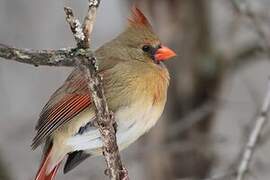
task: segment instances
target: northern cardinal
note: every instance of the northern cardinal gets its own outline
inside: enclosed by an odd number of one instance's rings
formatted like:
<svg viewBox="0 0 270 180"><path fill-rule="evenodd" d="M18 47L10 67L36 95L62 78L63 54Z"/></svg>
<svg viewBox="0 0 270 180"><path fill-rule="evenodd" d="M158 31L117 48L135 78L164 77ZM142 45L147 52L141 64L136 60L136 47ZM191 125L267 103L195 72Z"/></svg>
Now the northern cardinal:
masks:
<svg viewBox="0 0 270 180"><path fill-rule="evenodd" d="M129 24L125 31L118 36L95 51L99 68L99 72L103 77L104 89L109 108L115 113L115 118L118 125L116 136L120 151L125 148L136 140L147 131L156 123L163 111L165 105L167 94L167 89L169 82L169 74L162 61L166 60L175 56L175 52L162 45L158 37L153 31L149 22L139 9L133 7L132 16L129 20ZM53 94L48 102L43 109L36 127L37 133L33 140L32 148L34 149L45 142L43 158L40 168L36 176L35 180L53 180L61 162L67 155L67 159L64 168L64 173L66 173L75 167L89 156L101 155L102 151L102 143L99 132L93 125L93 121L95 118L95 113L92 100L87 87L87 83L83 75L79 69L75 68L61 87Z"/></svg>

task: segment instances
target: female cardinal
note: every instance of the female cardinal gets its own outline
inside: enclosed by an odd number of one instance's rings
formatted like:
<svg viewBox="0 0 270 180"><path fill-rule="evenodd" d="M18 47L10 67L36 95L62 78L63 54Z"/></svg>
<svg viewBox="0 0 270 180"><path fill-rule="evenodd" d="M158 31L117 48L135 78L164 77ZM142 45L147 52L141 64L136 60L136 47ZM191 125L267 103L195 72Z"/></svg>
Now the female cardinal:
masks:
<svg viewBox="0 0 270 180"><path fill-rule="evenodd" d="M99 68L99 72L103 77L103 82L105 94L109 108L115 113L115 117L118 127L116 135L120 151L132 143L152 127L157 121L163 111L166 100L169 77L168 71L162 62L176 55L173 51L161 44L159 39L154 33L149 22L139 9L133 8L132 18L129 19L129 25L126 30L113 40L105 44L95 52ZM92 100L87 87L87 83L84 76L78 68L75 68L64 83L51 97L49 101L43 109L36 127L37 133L33 140L32 148L34 149L45 142L43 160L35 179L38 180L50 180L54 179L57 170L62 160L67 156L67 160L64 167L64 173L68 172L88 157L95 155L100 155L102 151L102 143L99 132L93 125L93 121L95 118L95 113Z"/></svg>

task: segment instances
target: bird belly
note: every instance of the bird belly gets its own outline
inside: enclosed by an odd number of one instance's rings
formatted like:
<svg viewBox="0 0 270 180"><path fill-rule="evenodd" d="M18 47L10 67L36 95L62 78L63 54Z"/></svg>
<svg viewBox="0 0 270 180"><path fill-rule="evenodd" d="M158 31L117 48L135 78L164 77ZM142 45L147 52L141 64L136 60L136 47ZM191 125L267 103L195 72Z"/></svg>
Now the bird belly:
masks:
<svg viewBox="0 0 270 180"><path fill-rule="evenodd" d="M126 107L121 108L115 112L115 118L118 126L117 129L117 141L120 150L125 148L136 140L147 131L156 123L162 112L165 104L154 105L154 107L152 103L138 102ZM69 138L67 141L67 145L72 146L75 151L84 150L93 155L97 155L101 154L102 143L100 135L98 130L94 127L86 132L82 134L78 134Z"/></svg>

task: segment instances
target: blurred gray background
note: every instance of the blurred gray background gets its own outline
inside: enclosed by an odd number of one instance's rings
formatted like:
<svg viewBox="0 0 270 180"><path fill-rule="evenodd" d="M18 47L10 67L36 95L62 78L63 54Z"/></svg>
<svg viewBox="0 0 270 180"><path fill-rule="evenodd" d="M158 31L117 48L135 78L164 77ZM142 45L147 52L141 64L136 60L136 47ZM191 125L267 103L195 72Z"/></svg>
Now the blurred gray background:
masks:
<svg viewBox="0 0 270 180"><path fill-rule="evenodd" d="M242 8L247 9L256 15L256 25L248 16L237 13L230 0L144 0L138 0L137 4L152 22L154 28L164 43L176 50L178 57L166 63L171 73L171 83L166 111L158 124L145 136L122 153L122 158L129 171L131 179L141 180L148 179L162 180L169 179L202 179L216 174L225 173L234 168L238 161L249 132L252 127L256 114L262 103L267 87L267 78L270 74L269 55L261 51L262 47L270 47L270 0L255 0L239 1ZM40 163L41 150L32 151L30 146L34 133L34 127L40 111L47 101L49 97L64 81L71 69L67 68L41 67L37 68L29 65L0 60L0 180L28 180L33 179ZM0 43L11 45L21 48L44 49L56 49L76 46L65 19L63 6L71 6L75 11L77 16L83 17L87 9L87 0L71 0L67 1L57 0L0 0ZM133 1L116 0L114 1L102 1L93 33L93 47L96 48L113 38L125 28ZM268 124L264 129L262 137L251 165L248 179L268 180L270 176L270 144L268 140L270 129ZM58 173L57 180L88 180L105 179L104 171L105 163L102 157L95 157L88 160L71 172L65 175ZM207 110L199 108L207 103L211 105ZM256 26L263 32L264 36L259 36ZM194 123L191 114L199 114Z"/></svg>

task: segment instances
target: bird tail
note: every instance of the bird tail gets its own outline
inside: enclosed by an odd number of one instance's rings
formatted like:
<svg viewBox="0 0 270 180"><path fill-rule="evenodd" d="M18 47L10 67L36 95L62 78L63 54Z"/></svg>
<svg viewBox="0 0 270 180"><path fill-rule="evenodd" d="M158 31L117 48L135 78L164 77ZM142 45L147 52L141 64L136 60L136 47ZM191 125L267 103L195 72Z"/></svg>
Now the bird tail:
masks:
<svg viewBox="0 0 270 180"><path fill-rule="evenodd" d="M35 180L54 180L55 177L58 169L61 163L61 161L54 166L52 170L48 169L51 167L49 167L51 154L52 145L49 149L48 147L47 153L44 154L44 157L41 164L37 174Z"/></svg>

